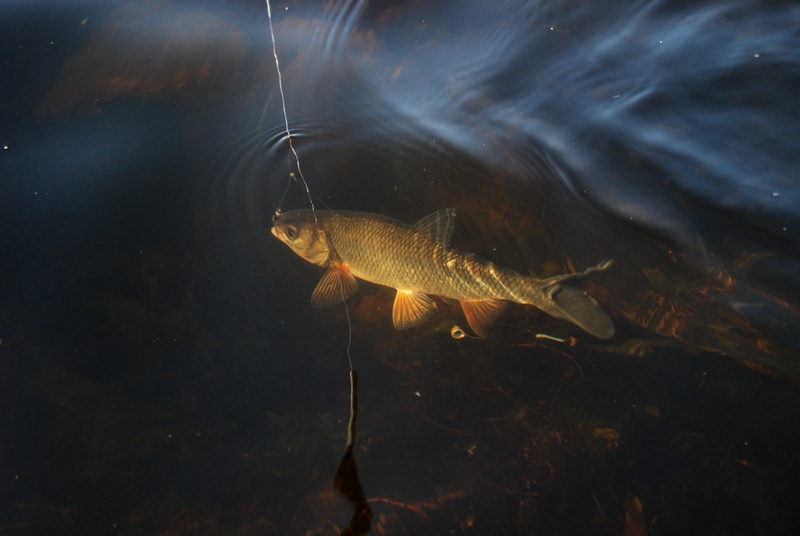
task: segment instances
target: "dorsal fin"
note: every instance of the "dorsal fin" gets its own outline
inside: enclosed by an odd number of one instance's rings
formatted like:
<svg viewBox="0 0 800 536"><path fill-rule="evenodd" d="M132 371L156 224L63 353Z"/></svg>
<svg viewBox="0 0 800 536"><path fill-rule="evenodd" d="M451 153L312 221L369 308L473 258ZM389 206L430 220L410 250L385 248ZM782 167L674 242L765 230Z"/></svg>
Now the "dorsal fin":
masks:
<svg viewBox="0 0 800 536"><path fill-rule="evenodd" d="M429 236L435 241L445 247L449 247L454 230L456 210L452 207L434 212L420 220L412 227L417 231Z"/></svg>

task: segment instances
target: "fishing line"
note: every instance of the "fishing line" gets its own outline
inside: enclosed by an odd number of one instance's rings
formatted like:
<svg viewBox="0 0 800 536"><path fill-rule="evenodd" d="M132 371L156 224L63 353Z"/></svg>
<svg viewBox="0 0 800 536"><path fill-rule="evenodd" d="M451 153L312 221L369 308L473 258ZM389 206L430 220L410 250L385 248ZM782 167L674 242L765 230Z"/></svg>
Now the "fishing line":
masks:
<svg viewBox="0 0 800 536"><path fill-rule="evenodd" d="M271 14L271 8L269 0L265 0L267 9L273 55L275 62L278 79L278 83L284 120L285 129L291 151L294 156L298 173L306 192L311 208L317 229L319 225L312 196L308 184L303 175L300 165L299 155L294 148L290 131L281 74ZM340 281L340 290L342 298L342 302L344 306L348 323L348 336L347 355L352 377L355 372L353 368L351 353L352 337L352 323L350 318L349 311L344 293L343 286ZM292 180L296 181L295 173L290 173L290 179L280 199L275 211L274 218L281 214L281 208L282 204Z"/></svg>
<svg viewBox="0 0 800 536"><path fill-rule="evenodd" d="M347 353L349 365L350 365L351 375L355 373L353 367L350 349L351 349L352 337L352 325L349 313L349 309L347 305L346 300L344 293L343 285L340 280L340 289L342 300L345 310L348 323L348 338Z"/></svg>
<svg viewBox="0 0 800 536"><path fill-rule="evenodd" d="M334 486L356 506L350 524L341 534L368 534L372 520L372 513L368 504L359 479L353 455L353 450L356 439L357 401L357 375L353 366L351 354L352 334L352 324L344 291L344 285L340 278L339 282L342 301L344 306L348 325L348 333L347 356L350 369L349 373L350 381L350 417L348 423L346 453L334 477ZM289 127L279 62L277 54L269 0L266 1L273 52L278 78L285 128L290 148L294 156L298 173L306 191L317 229L321 233L311 193L300 167L299 157L293 145L292 138ZM296 180L294 174L290 172L290 178L273 216L274 222L281 213L281 206L292 180Z"/></svg>
<svg viewBox="0 0 800 536"><path fill-rule="evenodd" d="M290 131L281 74L277 52L274 31L272 23L270 0L265 0L267 8L272 47L278 78L278 83L284 119L285 129L290 148L294 156L298 173L306 192L317 227L319 227L318 221L312 196L308 184L303 175L298 154L294 148ZM352 325L347 304L344 294L343 285L339 285L348 323L348 339L347 352L348 360L351 371L353 371L353 367L351 354L352 334ZM294 173L290 173L290 179L280 199L275 211L275 218L281 214L281 208L282 204L292 180L296 180Z"/></svg>
<svg viewBox="0 0 800 536"><path fill-rule="evenodd" d="M314 204L307 181L305 179L301 170L299 156L294 147L293 142L293 138L289 128L288 117L286 106L285 96L283 88L282 79L277 52L271 13L271 8L269 0L265 0L267 8L272 47L278 78L278 83L286 133L290 149L294 156L298 174L306 191L307 195L315 222L318 227L318 222ZM285 191L273 216L277 217L281 212L281 205L286 192ZM296 177L290 173L290 179L296 181Z"/></svg>

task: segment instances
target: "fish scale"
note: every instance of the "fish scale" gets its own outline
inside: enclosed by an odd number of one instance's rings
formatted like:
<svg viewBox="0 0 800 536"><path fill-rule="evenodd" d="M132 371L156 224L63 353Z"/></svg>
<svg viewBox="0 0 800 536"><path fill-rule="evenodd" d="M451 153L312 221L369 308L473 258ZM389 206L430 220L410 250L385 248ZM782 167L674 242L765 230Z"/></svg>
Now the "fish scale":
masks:
<svg viewBox="0 0 800 536"><path fill-rule="evenodd" d="M377 284L461 300L501 299L536 305L545 305L536 295L524 297L539 286L538 281L509 270L502 270L490 261L483 259L472 253L465 253L455 249L447 249L430 237L416 230L410 225L395 220L377 221L357 215L334 214L319 216L322 227L329 230L330 243L348 267L354 276Z"/></svg>
<svg viewBox="0 0 800 536"><path fill-rule="evenodd" d="M320 216L320 225L329 231L330 243L354 276L374 283L400 289L416 291L461 300L487 299L485 291L489 290L492 298L514 299L499 291L498 286L486 284L485 269L456 250L447 250L429 236L424 235L409 225L398 221L373 221L363 217L337 214ZM476 275L484 282L481 289Z"/></svg>
<svg viewBox="0 0 800 536"><path fill-rule="evenodd" d="M606 261L581 273L565 274L545 279L536 279L499 266L472 253L449 247L449 243L454 225L455 209L444 209L425 218L413 226L381 215L361 212L320 210L315 213L309 210L290 211L277 217L271 232L307 261L330 268L312 295L312 303L326 306L357 291L357 278L398 290L393 311L395 326L402 329L423 323L432 313L434 306L428 295L459 300L470 325L477 334L483 336L509 302L533 305L556 317L568 320L600 338L610 338L615 333L611 320L590 295L564 284L594 271L607 269L611 261Z"/></svg>

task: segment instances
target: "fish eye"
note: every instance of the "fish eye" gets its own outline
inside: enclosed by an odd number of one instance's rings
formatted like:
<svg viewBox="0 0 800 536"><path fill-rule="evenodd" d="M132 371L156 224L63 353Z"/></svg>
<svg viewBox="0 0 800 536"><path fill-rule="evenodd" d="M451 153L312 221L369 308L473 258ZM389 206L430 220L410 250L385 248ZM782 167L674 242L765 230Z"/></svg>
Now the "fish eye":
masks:
<svg viewBox="0 0 800 536"><path fill-rule="evenodd" d="M298 232L296 227L289 225L291 226L287 226L286 232L286 236L291 240L295 240L298 236Z"/></svg>

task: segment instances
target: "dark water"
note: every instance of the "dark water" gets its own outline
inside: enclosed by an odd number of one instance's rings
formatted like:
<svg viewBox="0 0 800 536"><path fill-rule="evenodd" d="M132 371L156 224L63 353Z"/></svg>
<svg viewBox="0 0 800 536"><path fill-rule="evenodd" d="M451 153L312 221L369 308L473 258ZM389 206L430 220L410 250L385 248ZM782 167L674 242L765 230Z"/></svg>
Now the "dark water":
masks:
<svg viewBox="0 0 800 536"><path fill-rule="evenodd" d="M397 333L389 321L393 291L364 284L350 303L353 361L360 378L358 433L352 455L372 515L371 534L794 534L800 526L800 337L800 182L800 10L795 2L650 2L291 2L272 5L290 127L316 206L379 212L410 222L447 205L458 208L455 244L517 270L542 276L580 269L613 257L614 267L583 284L614 318L618 336L605 343L532 308L513 307L484 341L450 338L450 327L465 324L458 310L445 307L428 326ZM355 509L332 483L345 451L350 392L345 310L312 310L309 297L321 274L269 235L271 218L294 169L286 138L264 4L256 1L5 2L0 10L0 341L0 532L7 534L336 534L345 529ZM304 188L292 183L282 209L308 207Z"/></svg>

